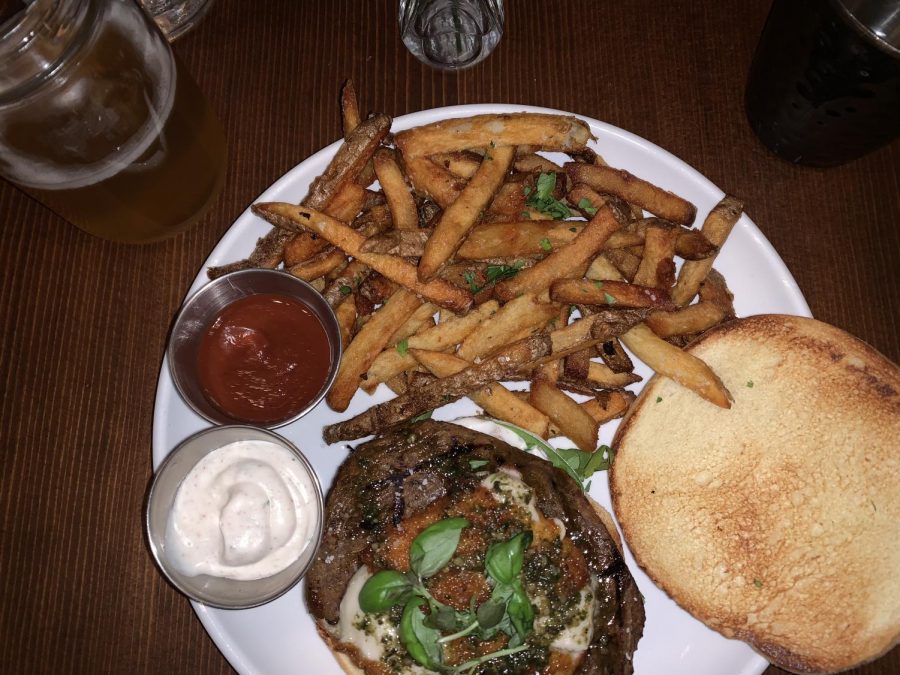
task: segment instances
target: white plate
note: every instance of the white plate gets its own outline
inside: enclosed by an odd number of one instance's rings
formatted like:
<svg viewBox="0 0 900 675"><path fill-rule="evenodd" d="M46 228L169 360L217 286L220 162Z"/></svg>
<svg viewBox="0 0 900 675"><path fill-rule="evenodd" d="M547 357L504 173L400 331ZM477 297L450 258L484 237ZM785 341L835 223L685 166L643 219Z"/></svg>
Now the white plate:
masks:
<svg viewBox="0 0 900 675"><path fill-rule="evenodd" d="M339 666L318 636L304 604L302 591L299 585L278 600L262 607L238 611L220 610L194 604L195 611L215 643L238 672L272 675L283 673L341 673ZM645 576L628 552L625 558L645 598L646 626L634 658L637 675L662 673L692 675L727 673L745 675L762 673L768 663L742 642L729 640L702 625L678 607ZM810 316L809 308L785 264L752 221L744 215L738 223L715 263L733 290L738 316L762 313L781 313ZM605 123L581 116L598 140L591 144L611 165L625 169L697 204L700 222L724 193L690 166L650 142ZM359 391L345 414L334 413L324 403L302 419L278 431L299 446L317 470L323 486L329 486L346 453L342 445L326 446L320 431L325 425L361 412L374 402L389 398L383 386L373 399ZM155 468L182 439L209 425L182 403L164 363L160 376L154 410L153 461ZM245 257L270 226L247 211L238 218L213 251L190 288L188 296L207 282L206 268ZM300 201L313 178L322 172L340 144L335 142L290 170L260 196L259 201ZM393 121L395 131L447 118L499 112L560 112L541 108L512 105L469 105L435 109L403 116ZM435 419L451 419L477 410L467 399L438 410ZM594 480L590 494L608 508L610 503L606 480ZM616 424L607 424L600 439L608 444ZM640 363L635 371L646 379L651 373Z"/></svg>

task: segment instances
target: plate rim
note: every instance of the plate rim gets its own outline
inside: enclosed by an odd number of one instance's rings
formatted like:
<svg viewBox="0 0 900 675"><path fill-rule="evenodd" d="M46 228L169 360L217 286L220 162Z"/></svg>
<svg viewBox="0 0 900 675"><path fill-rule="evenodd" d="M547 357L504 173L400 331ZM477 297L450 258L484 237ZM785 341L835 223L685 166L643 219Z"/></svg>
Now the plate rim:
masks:
<svg viewBox="0 0 900 675"><path fill-rule="evenodd" d="M586 115L546 107L521 104L474 103L432 108L400 115L392 119L392 130L398 122L403 129L443 119L477 114L527 112L574 116L586 122L593 133L599 130L603 135L612 136L651 153L669 164L674 164L692 180L697 182L713 192L720 198L726 193L693 166L657 144L629 131ZM766 256L777 268L789 301L796 306L798 315L812 317L811 311L801 290L781 256L750 217L745 212L739 222ZM258 673L242 649L220 626L215 615L207 606L190 601L194 611L209 636L228 662L240 673ZM187 290L182 302L188 299L207 281L206 268L229 261L221 259L223 252L231 248L233 242L247 236L246 229L256 222L249 205L233 221L204 260ZM166 397L172 395L173 385L167 364L163 358L154 398L151 443L151 458L153 471L173 447L163 448L164 422L160 413ZM305 165L333 156L343 141L339 139L306 157L287 170L267 187L251 204L272 199L286 186L293 181L295 175ZM753 657L740 672L741 675L761 675L770 663L759 654L753 651ZM270 227L259 221L261 233Z"/></svg>

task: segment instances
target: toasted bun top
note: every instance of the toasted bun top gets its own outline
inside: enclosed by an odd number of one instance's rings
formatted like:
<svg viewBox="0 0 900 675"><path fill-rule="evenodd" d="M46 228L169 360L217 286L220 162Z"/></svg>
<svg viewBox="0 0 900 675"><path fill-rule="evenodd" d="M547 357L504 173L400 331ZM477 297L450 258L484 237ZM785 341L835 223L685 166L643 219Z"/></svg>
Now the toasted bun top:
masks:
<svg viewBox="0 0 900 675"><path fill-rule="evenodd" d="M711 365L735 398L731 410L720 409L664 377L654 377L637 400L614 438L615 458L610 480L614 509L628 545L649 576L691 614L727 636L747 641L777 665L798 672L834 672L877 657L897 642L900 635L900 369L863 342L834 327L806 318L765 315L730 322L708 333L687 349Z"/></svg>

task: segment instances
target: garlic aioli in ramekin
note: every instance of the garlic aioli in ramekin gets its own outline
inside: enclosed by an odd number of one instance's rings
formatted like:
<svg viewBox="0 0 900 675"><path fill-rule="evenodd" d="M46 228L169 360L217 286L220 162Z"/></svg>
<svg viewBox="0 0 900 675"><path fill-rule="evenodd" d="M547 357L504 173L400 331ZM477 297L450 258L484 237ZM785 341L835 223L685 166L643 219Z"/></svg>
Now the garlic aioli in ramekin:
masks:
<svg viewBox="0 0 900 675"><path fill-rule="evenodd" d="M269 441L247 440L228 444L209 453L194 466L179 486L167 522L165 540L166 555L171 564L183 574L190 576L204 574L238 580L256 580L274 575L291 565L313 541L318 519L315 487L302 461L287 448Z"/></svg>

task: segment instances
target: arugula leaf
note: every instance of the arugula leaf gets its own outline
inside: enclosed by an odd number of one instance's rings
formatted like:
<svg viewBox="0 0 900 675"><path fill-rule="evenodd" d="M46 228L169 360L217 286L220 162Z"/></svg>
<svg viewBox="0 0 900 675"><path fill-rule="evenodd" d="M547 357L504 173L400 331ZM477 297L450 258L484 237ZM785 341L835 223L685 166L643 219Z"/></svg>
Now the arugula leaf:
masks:
<svg viewBox="0 0 900 675"><path fill-rule="evenodd" d="M439 671L443 670L443 656L441 647L438 641L442 635L437 629L426 625L425 616L420 606L421 599L413 597L407 603L404 609L399 628L399 636L402 643L412 658L421 665L431 670Z"/></svg>
<svg viewBox="0 0 900 675"><path fill-rule="evenodd" d="M360 591L358 598L360 607L364 612L371 613L383 612L396 605L406 603L413 594L413 587L409 579L403 574L394 570L382 570L369 578Z"/></svg>
<svg viewBox="0 0 900 675"><path fill-rule="evenodd" d="M396 344L396 350L401 356L405 357L408 352L408 339L403 339Z"/></svg>
<svg viewBox="0 0 900 675"><path fill-rule="evenodd" d="M528 450L539 448L551 464L565 472L586 490L585 480L597 471L606 470L611 460L611 450L606 446L601 446L593 453L584 452L575 448L556 448L537 436L528 431L510 423L494 419L495 423L512 431L524 441Z"/></svg>
<svg viewBox="0 0 900 675"><path fill-rule="evenodd" d="M446 565L455 553L459 541L461 530L470 524L466 518L457 517L441 520L426 528L413 541L409 552L410 567L420 579L431 577Z"/></svg>
<svg viewBox="0 0 900 675"><path fill-rule="evenodd" d="M571 210L562 202L552 196L556 186L556 173L540 173L536 183L536 188L533 192L527 185L523 189L527 205L549 215L558 221L574 216Z"/></svg>

